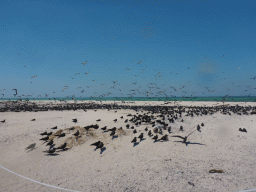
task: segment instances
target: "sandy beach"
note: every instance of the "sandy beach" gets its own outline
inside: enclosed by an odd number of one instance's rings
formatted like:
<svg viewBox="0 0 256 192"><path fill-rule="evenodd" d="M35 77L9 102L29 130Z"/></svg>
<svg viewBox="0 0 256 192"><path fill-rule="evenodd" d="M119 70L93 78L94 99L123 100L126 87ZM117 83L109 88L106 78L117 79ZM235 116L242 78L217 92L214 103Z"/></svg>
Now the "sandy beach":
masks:
<svg viewBox="0 0 256 192"><path fill-rule="evenodd" d="M222 102L142 102L123 102L119 101L115 105L166 106L182 106L183 114L172 123L168 121L169 117L165 114L165 121L171 128L171 133L163 129L163 134L157 134L160 138L166 134L168 135L168 141L155 141L147 135L146 127L153 132L152 124L143 122L137 125L129 121L134 115L138 116L143 114L154 115L154 121L161 120L160 113L152 113L142 109L136 111L131 109L85 109L56 111L56 110L24 112L1 112L0 121L0 181L1 191L38 191L64 191L64 189L72 191L178 191L215 191L219 192L232 191L238 191L256 188L256 168L255 164L256 154L256 133L255 128L256 114L251 114L251 110L247 111L248 115L230 112L231 114L224 114L220 111L205 115L186 115L190 106L212 107L224 105ZM46 141L42 141L40 133L45 132L54 132L49 138L54 140L55 148L67 142L66 150L57 150L51 155L46 152L49 148ZM245 107L256 106L256 103L246 103L224 102L225 107L240 105ZM46 101L34 101L38 104L47 105L61 104L66 105L62 102ZM175 135L186 136L193 131L195 132L189 136L187 143L183 143L181 138L171 137ZM110 136L110 132L100 130L105 126L109 129L116 127L115 136ZM95 150L96 147L90 145L98 141L104 142L104 148ZM134 137L138 137L143 132L145 138L135 144L131 143ZM100 102L85 101L92 104L114 104L113 101ZM99 128L86 130L84 126L99 124ZM222 173L209 173L210 169L222 170ZM31 150L25 150L29 145L35 143L35 148ZM57 138L57 133L66 133L66 137ZM245 128L248 132L241 132L238 128ZM72 135L79 129L80 136ZM127 129L126 124L135 127ZM201 131L197 131L197 125L200 125ZM56 125L58 129L50 129ZM77 118L77 123L71 121ZM182 125L183 131L179 130ZM132 133L136 129L137 133ZM174 111L170 108L169 112Z"/></svg>

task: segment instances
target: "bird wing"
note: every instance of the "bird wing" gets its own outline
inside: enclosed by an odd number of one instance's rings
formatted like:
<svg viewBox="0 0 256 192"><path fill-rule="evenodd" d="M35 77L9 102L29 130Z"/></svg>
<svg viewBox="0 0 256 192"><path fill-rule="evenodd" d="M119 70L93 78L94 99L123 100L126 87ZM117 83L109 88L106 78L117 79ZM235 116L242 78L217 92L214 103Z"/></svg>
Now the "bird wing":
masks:
<svg viewBox="0 0 256 192"><path fill-rule="evenodd" d="M184 137L177 135L173 136L170 137L177 137L183 139L184 139Z"/></svg>

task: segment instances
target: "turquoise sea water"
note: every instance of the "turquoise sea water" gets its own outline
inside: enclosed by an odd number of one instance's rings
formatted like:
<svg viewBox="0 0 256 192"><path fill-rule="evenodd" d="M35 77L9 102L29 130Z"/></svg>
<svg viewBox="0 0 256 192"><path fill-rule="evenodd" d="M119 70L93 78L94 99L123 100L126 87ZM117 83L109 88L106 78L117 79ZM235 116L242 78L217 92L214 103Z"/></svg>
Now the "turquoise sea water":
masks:
<svg viewBox="0 0 256 192"><path fill-rule="evenodd" d="M165 97L103 97L99 98L93 97L87 98L89 97L83 98L75 98L74 100L78 101L83 100L87 100L106 101L212 101L239 102L256 102L256 97L244 97L234 96L232 97L167 97L169 98ZM67 98L28 98L30 100L72 100L71 96ZM26 98L6 98L2 100L16 100L20 99L25 100Z"/></svg>

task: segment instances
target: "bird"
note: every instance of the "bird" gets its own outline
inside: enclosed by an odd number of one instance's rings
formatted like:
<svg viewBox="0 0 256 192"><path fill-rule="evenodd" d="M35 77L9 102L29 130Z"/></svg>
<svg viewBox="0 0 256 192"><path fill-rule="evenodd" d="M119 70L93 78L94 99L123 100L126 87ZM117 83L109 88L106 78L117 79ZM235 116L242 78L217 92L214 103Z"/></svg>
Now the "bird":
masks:
<svg viewBox="0 0 256 192"><path fill-rule="evenodd" d="M137 137L140 138L140 142L143 138L143 133L142 133Z"/></svg>
<svg viewBox="0 0 256 192"><path fill-rule="evenodd" d="M57 148L58 149L66 150L65 149L67 145L67 142L64 143L64 144Z"/></svg>
<svg viewBox="0 0 256 192"><path fill-rule="evenodd" d="M154 139L156 141L158 139L158 135L156 135L151 139Z"/></svg>
<svg viewBox="0 0 256 192"><path fill-rule="evenodd" d="M91 144L91 146L94 145L94 146L98 146L101 142L102 141L98 141L96 142Z"/></svg>
<svg viewBox="0 0 256 192"><path fill-rule="evenodd" d="M50 154L53 154L55 152L56 148L52 148L47 151L46 152Z"/></svg>
<svg viewBox="0 0 256 192"><path fill-rule="evenodd" d="M46 146L54 144L53 143L53 139L49 141Z"/></svg>
<svg viewBox="0 0 256 192"><path fill-rule="evenodd" d="M163 137L158 140L160 140L167 141L168 139L168 135L164 135Z"/></svg>
<svg viewBox="0 0 256 192"><path fill-rule="evenodd" d="M31 149L31 150L35 148L36 144L37 143L32 143L34 144L30 144L27 148L26 146L26 150Z"/></svg>
<svg viewBox="0 0 256 192"><path fill-rule="evenodd" d="M42 140L47 141L49 138L49 136L46 136L46 137L39 139Z"/></svg>
<svg viewBox="0 0 256 192"><path fill-rule="evenodd" d="M72 119L73 122L77 123L77 119Z"/></svg>
<svg viewBox="0 0 256 192"><path fill-rule="evenodd" d="M177 137L183 139L183 143L186 143L187 141L188 136L192 134L194 131L192 132L188 135L184 137L178 135L172 136L170 137Z"/></svg>
<svg viewBox="0 0 256 192"><path fill-rule="evenodd" d="M180 131L183 131L183 126L180 126Z"/></svg>
<svg viewBox="0 0 256 192"><path fill-rule="evenodd" d="M168 127L168 132L171 132L171 127Z"/></svg>
<svg viewBox="0 0 256 192"><path fill-rule="evenodd" d="M101 148L102 149L104 145L103 141L102 143L101 141L97 146L95 150L99 148Z"/></svg>
<svg viewBox="0 0 256 192"><path fill-rule="evenodd" d="M201 126L204 126L204 123L201 123Z"/></svg>
<svg viewBox="0 0 256 192"><path fill-rule="evenodd" d="M132 143L136 143L137 141L137 137L133 137L135 138L130 142Z"/></svg>
<svg viewBox="0 0 256 192"><path fill-rule="evenodd" d="M198 124L197 129L200 133L201 129L200 131L200 125L199 126Z"/></svg>
<svg viewBox="0 0 256 192"><path fill-rule="evenodd" d="M46 134L49 136L52 135L53 132L50 132Z"/></svg>
<svg viewBox="0 0 256 192"><path fill-rule="evenodd" d="M107 128L107 126L105 126L102 128L101 129L105 131Z"/></svg>
<svg viewBox="0 0 256 192"><path fill-rule="evenodd" d="M4 120L0 121L3 123L6 121Z"/></svg>
<svg viewBox="0 0 256 192"><path fill-rule="evenodd" d="M65 133L61 133L60 135L55 135L59 137L57 138L61 137L65 137Z"/></svg>
<svg viewBox="0 0 256 192"><path fill-rule="evenodd" d="M146 126L145 131L148 131L148 128Z"/></svg>
<svg viewBox="0 0 256 192"><path fill-rule="evenodd" d="M57 126L53 127L50 129L57 129Z"/></svg>
<svg viewBox="0 0 256 192"><path fill-rule="evenodd" d="M109 135L112 136L115 134L115 130L112 130L111 134Z"/></svg>
<svg viewBox="0 0 256 192"><path fill-rule="evenodd" d="M116 119L112 120L116 122L118 120Z"/></svg>
<svg viewBox="0 0 256 192"><path fill-rule="evenodd" d="M133 132L135 135L137 132L135 128Z"/></svg>
<svg viewBox="0 0 256 192"><path fill-rule="evenodd" d="M79 130L77 130L77 132L72 135L77 136L79 135Z"/></svg>
<svg viewBox="0 0 256 192"><path fill-rule="evenodd" d="M31 79L37 77L37 75L33 76L32 75Z"/></svg>
<svg viewBox="0 0 256 192"><path fill-rule="evenodd" d="M99 120L95 120L97 121L101 121L101 119L97 119Z"/></svg>
<svg viewBox="0 0 256 192"><path fill-rule="evenodd" d="M30 120L33 121L35 121L35 119Z"/></svg>
<svg viewBox="0 0 256 192"><path fill-rule="evenodd" d="M149 129L148 136L150 136L151 138L152 134L151 129L150 131Z"/></svg>
<svg viewBox="0 0 256 192"><path fill-rule="evenodd" d="M243 132L247 132L248 131L244 128L243 127Z"/></svg>
<svg viewBox="0 0 256 192"><path fill-rule="evenodd" d="M42 135L47 135L47 132L44 132L40 134L40 135L44 136Z"/></svg>

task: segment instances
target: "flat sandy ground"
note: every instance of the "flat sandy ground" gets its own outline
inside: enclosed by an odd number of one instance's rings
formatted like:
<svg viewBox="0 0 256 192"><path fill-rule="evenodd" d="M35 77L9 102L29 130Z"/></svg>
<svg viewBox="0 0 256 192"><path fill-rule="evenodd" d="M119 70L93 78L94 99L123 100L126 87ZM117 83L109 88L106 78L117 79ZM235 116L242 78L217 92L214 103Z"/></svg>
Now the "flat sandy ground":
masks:
<svg viewBox="0 0 256 192"><path fill-rule="evenodd" d="M139 126L133 125L139 133L133 134L133 129L126 129L124 120L129 119L128 114L136 114L135 110L109 110L103 109L95 111L94 110L60 111L32 112L8 112L0 113L0 121L6 119L5 123L0 123L0 191L22 191L27 192L38 191L63 191L63 190L43 185L34 181L58 187L76 191L180 191L193 191L197 192L202 191L237 191L256 188L256 115L224 115L219 112L212 115L189 117L182 113L183 123L180 119L171 124L172 132L163 131L163 135L168 133L170 141L162 142L155 142L148 136L144 130L147 126L151 131L153 126L143 123ZM43 151L50 149L39 139L43 138L39 134L45 131L50 132L54 126L58 126L57 130L63 130L67 135L63 138L54 138L55 148L68 141L68 151L57 150L56 155L49 155ZM185 136L197 128L197 124L205 123L201 132L196 131L188 137L189 145L182 144L180 138L170 137L174 135L180 135ZM118 130L115 137L110 136L110 132L104 132L99 129L105 126L110 128L123 126L123 130ZM178 102L183 106L198 105L216 106L216 102L212 103L202 102L184 103ZM134 146L131 140L143 131L145 139ZM99 140L104 143L105 149L101 150L89 145ZM97 123L101 127L88 132L82 127ZM36 148L29 152L24 149L32 143L36 143ZM216 169L223 170L223 173L209 173L209 169ZM81 136L77 138L73 135L79 128ZM239 132L239 127L247 129L247 133ZM179 131L180 124L184 127L184 131ZM4 169L5 168L20 175L21 177ZM76 126L75 130L69 131L72 126ZM77 124L71 121L77 117ZM124 115L124 119L119 118ZM102 120L97 122L97 118ZM114 119L118 119L115 124ZM137 113L142 114L146 111ZM244 103L242 105L250 105Z"/></svg>

